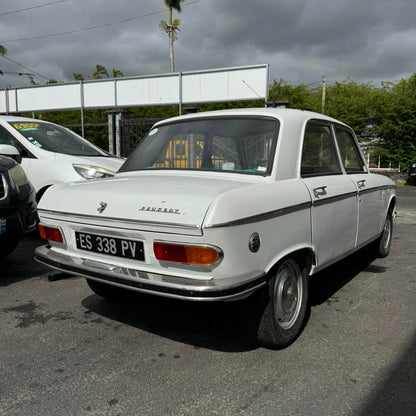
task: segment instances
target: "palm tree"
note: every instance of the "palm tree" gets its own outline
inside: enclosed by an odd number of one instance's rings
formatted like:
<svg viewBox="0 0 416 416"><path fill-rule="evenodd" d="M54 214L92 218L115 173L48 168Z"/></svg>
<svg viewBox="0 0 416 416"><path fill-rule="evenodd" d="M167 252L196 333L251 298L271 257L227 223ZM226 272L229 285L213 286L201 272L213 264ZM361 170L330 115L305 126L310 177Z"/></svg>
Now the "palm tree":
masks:
<svg viewBox="0 0 416 416"><path fill-rule="evenodd" d="M179 14L182 11L181 6L182 0L164 0L165 4L169 9L169 23L162 20L159 25L161 29L167 33L169 37L169 45L170 67L170 71L173 72L175 71L174 58L173 46L173 42L177 39L177 33L180 29L179 30L180 20L178 19L172 19L172 12L174 8Z"/></svg>
<svg viewBox="0 0 416 416"><path fill-rule="evenodd" d="M90 77L88 78L95 79L102 79L104 74L108 79L109 75L107 70L103 65L97 64L96 67L96 71L88 76Z"/></svg>
<svg viewBox="0 0 416 416"><path fill-rule="evenodd" d="M7 49L1 45L0 46L0 55L3 56L7 55ZM3 73L0 69L0 75L3 75Z"/></svg>

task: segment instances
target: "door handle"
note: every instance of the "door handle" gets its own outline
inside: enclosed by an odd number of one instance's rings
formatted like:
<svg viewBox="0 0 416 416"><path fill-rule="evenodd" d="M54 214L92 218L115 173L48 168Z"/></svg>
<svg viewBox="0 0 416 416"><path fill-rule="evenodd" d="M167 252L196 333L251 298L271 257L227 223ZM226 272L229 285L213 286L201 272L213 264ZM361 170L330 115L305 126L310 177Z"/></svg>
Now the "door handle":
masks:
<svg viewBox="0 0 416 416"><path fill-rule="evenodd" d="M314 187L313 192L315 197L318 198L327 194L326 190L327 186L323 186L315 188Z"/></svg>
<svg viewBox="0 0 416 416"><path fill-rule="evenodd" d="M365 179L357 181L357 185L359 189L361 189L365 187L365 184L366 180Z"/></svg>

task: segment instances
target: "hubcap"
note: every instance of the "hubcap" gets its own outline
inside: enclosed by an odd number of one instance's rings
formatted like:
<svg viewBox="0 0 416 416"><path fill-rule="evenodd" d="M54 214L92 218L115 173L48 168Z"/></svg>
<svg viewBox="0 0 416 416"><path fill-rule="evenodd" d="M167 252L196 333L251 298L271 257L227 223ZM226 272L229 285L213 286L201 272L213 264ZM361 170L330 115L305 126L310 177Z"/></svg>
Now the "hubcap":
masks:
<svg viewBox="0 0 416 416"><path fill-rule="evenodd" d="M390 218L387 218L387 219L384 226L382 238L382 245L383 249L387 249L389 245L391 236L391 223Z"/></svg>
<svg viewBox="0 0 416 416"><path fill-rule="evenodd" d="M300 268L294 260L290 259L282 263L275 278L274 289L274 294L275 317L278 324L282 329L288 329L292 327L296 321L299 314L300 309L303 296L303 288Z"/></svg>

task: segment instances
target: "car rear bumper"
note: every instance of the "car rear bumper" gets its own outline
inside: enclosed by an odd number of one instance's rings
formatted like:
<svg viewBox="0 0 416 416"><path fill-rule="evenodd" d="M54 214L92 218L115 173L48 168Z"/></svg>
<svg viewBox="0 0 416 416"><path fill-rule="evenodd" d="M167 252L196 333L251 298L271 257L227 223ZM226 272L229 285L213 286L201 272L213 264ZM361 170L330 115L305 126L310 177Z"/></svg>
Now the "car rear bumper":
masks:
<svg viewBox="0 0 416 416"><path fill-rule="evenodd" d="M265 274L239 282L222 279L209 279L205 280L184 278L183 277L150 273L134 269L130 269L71 256L53 251L50 245L38 247L35 251L35 260L59 270L81 276L101 282L131 290L169 297L197 301L218 301L233 300L246 297L259 288L265 285L267 281Z"/></svg>

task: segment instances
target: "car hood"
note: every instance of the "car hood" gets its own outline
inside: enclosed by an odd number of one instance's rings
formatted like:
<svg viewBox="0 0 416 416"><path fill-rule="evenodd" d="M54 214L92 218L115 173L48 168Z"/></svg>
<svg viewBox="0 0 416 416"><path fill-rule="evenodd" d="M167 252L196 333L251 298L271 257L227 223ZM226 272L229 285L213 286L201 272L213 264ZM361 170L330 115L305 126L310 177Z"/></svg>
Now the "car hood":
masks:
<svg viewBox="0 0 416 416"><path fill-rule="evenodd" d="M48 190L42 198L39 205L40 211L44 210L76 215L95 220L100 219L138 222L144 225L144 229L150 229L145 225L170 225L200 230L209 207L220 195L224 195L232 190L253 184L253 180L244 181L223 178L211 178L197 176L163 175L143 173L130 175L120 174L112 178L55 185Z"/></svg>

